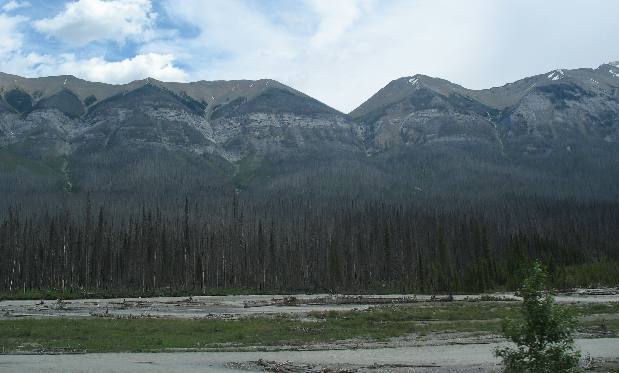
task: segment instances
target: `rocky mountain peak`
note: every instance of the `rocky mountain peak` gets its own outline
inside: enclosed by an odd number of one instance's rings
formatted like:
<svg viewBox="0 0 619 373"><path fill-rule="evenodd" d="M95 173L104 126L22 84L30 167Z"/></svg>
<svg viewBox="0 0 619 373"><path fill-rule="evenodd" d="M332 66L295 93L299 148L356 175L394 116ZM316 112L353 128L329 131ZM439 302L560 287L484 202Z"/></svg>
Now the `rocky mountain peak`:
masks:
<svg viewBox="0 0 619 373"><path fill-rule="evenodd" d="M414 97L418 97L424 100L431 96L437 96L463 95L467 91L462 87L443 79L428 76L420 74L400 78L392 81L349 114L354 118L360 118L384 107L390 105L409 99L415 101Z"/></svg>
<svg viewBox="0 0 619 373"><path fill-rule="evenodd" d="M154 157L171 169L188 167L199 173L212 172L227 180L249 183L254 176L293 172L310 164L318 169L351 162L388 171L392 161L409 162L442 160L433 166L445 170L459 170L464 166L481 173L514 166L520 171L534 165L562 165L565 159L578 156L580 172L590 172L582 167L615 169L619 136L619 67L613 62L594 69L556 69L497 87L481 90L472 90L442 79L419 74L392 80L348 116L294 89L273 80L200 81L187 83L167 82L147 78L120 85L88 82L68 75L42 78L26 78L0 73L0 150L14 161L25 165L40 164L56 176L71 169L72 185L98 188L99 171L111 175L143 167Z"/></svg>

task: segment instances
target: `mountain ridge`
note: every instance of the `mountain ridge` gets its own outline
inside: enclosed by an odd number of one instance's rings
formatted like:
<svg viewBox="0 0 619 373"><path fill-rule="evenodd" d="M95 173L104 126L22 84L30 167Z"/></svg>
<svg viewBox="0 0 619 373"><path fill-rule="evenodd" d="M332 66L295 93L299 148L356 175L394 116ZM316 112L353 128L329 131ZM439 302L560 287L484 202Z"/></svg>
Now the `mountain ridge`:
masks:
<svg viewBox="0 0 619 373"><path fill-rule="evenodd" d="M66 190L143 188L143 177L156 184L158 175L186 170L207 183L220 183L246 188L283 188L297 175L311 173L347 174L346 188L384 188L404 191L417 188L441 192L488 190L490 179L502 191L517 189L531 194L551 190L538 184L550 179L556 188L584 194L588 188L612 195L618 175L619 103L619 66L607 63L595 69L553 70L498 87L474 91L448 81L419 74L393 80L348 115L296 90L270 79L180 83L162 82L149 78L122 85L89 82L69 76L25 78L0 73L0 165L7 180L18 176L40 178L42 169ZM133 172L142 176L128 180L122 175ZM574 179L588 174L588 180ZM367 176L382 175L371 181Z"/></svg>
<svg viewBox="0 0 619 373"><path fill-rule="evenodd" d="M56 93L64 88L71 90L83 99L90 95L91 91L85 91L79 85L84 84L95 86L94 91L103 91L97 99L100 100L113 95L138 88L145 84L152 83L163 86L178 94L184 92L194 99L199 100L208 99L207 94L221 84L231 91L263 86L281 88L300 95L311 97L301 91L272 79L266 78L255 80L244 79L224 80L200 80L188 82L160 81L151 77L136 80L126 83L116 84L85 80L71 75L56 75L40 77L24 77L8 73L0 72L0 93L12 87L27 88L30 94L34 92L45 93L41 88L51 83L53 92ZM382 90L397 82L406 80L410 81L422 79L421 82L426 84L431 82L430 87L436 89L440 83L442 89L451 89L459 93L468 92L483 100L486 95L493 94L502 89L523 84L546 77L552 81L563 79L565 72L569 73L567 77L584 72L590 73L594 72L601 77L605 84L615 83L613 87L619 87L619 65L619 61L603 63L596 68L582 68L570 69L560 68L507 83L503 85L478 89L470 89L442 78L419 74L397 78L388 83ZM368 99L363 102L356 108L347 113L338 110L338 112L356 117L359 110ZM206 90L203 94L195 93L198 89ZM556 78L561 75L560 79Z"/></svg>

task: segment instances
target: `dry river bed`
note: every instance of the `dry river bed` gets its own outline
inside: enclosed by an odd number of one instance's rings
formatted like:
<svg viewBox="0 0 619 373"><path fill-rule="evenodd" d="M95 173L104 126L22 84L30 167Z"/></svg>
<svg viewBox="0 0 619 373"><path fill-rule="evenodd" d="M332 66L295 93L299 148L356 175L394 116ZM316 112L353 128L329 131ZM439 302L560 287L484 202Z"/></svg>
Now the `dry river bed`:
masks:
<svg viewBox="0 0 619 373"><path fill-rule="evenodd" d="M0 372L245 372L251 371L286 372L498 372L498 360L492 354L493 349L506 343L496 336L471 333L435 333L423 336L393 338L389 343L375 343L347 341L308 346L280 346L269 351L259 347L227 352L220 351L145 353L36 354L14 354L0 355ZM196 319L206 318L223 319L262 315L285 314L301 316L312 311L339 311L368 308L382 304L406 304L420 302L499 300L519 300L514 294L457 295L452 298L417 295L336 296L323 294L283 296L263 295L175 297L159 298L93 299L62 301L0 301L0 319L9 320L24 318L92 318L103 317L126 318L173 318ZM597 338L593 339L577 339L577 345L585 357L583 364L599 372L619 369L619 338ZM619 302L617 290L601 291L579 291L556 296L558 303L606 303Z"/></svg>
<svg viewBox="0 0 619 373"><path fill-rule="evenodd" d="M64 372L68 373L109 372L119 373L130 372L219 372L223 373L240 372L351 372L497 372L499 368L497 359L492 356L492 349L505 343L454 345L370 349L305 351L252 352L204 352L182 353L125 353L58 355L8 355L0 356L0 372ZM583 354L592 358L583 359L584 364L591 367L616 366L619 356L619 339L601 339L576 340L576 344ZM599 367L597 371L609 371Z"/></svg>
<svg viewBox="0 0 619 373"><path fill-rule="evenodd" d="M87 317L102 317L203 318L234 318L246 316L272 314L302 314L314 311L343 311L355 309L366 309L377 304L408 304L417 302L446 301L447 297L434 297L426 295L375 295L351 296L320 294L310 295L299 294L295 295L250 295L174 297L109 299L90 299L59 301L44 301L22 300L0 301L0 319L25 318L72 317L76 318ZM589 291L580 290L570 294L561 294L555 297L558 303L600 303L619 302L619 293L614 289L609 290ZM499 300L520 300L512 292L480 295L454 295L452 301Z"/></svg>

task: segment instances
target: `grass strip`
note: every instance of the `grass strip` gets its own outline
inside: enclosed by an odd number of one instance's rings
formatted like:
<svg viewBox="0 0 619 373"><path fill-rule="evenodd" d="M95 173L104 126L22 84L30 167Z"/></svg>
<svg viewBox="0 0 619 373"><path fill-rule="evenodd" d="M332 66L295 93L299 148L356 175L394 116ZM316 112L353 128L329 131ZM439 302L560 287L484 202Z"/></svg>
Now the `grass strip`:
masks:
<svg viewBox="0 0 619 373"><path fill-rule="evenodd" d="M231 320L201 319L197 320L177 319L73 319L65 318L0 320L0 350L4 352L28 351L132 352L161 351L175 349L193 349L256 346L298 345L356 339L381 341L412 333L423 335L436 332L452 331L457 332L499 332L502 318L518 318L519 304L510 302L454 302L447 304L422 304L387 307L377 307L366 311L324 312L312 312L306 317L293 316L249 317ZM619 304L589 305L568 305L573 313L580 315L614 315L619 314ZM602 328L610 333L619 333L619 320L612 316L605 320L584 321L581 326L591 328Z"/></svg>

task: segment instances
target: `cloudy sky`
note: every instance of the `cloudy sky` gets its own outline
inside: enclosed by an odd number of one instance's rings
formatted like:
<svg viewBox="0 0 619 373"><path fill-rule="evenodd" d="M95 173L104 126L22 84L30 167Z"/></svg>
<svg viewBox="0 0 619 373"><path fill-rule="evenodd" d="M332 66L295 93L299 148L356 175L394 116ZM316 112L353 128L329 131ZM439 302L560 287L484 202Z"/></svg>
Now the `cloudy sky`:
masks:
<svg viewBox="0 0 619 373"><path fill-rule="evenodd" d="M619 60L619 4L617 0L263 0L0 0L0 71L29 77L68 74L95 81L123 83L149 76L166 81L272 78L304 92L342 111L349 112L391 80L420 73L444 78L470 88L482 88L504 84L522 77L558 68L595 67L605 62Z"/></svg>

